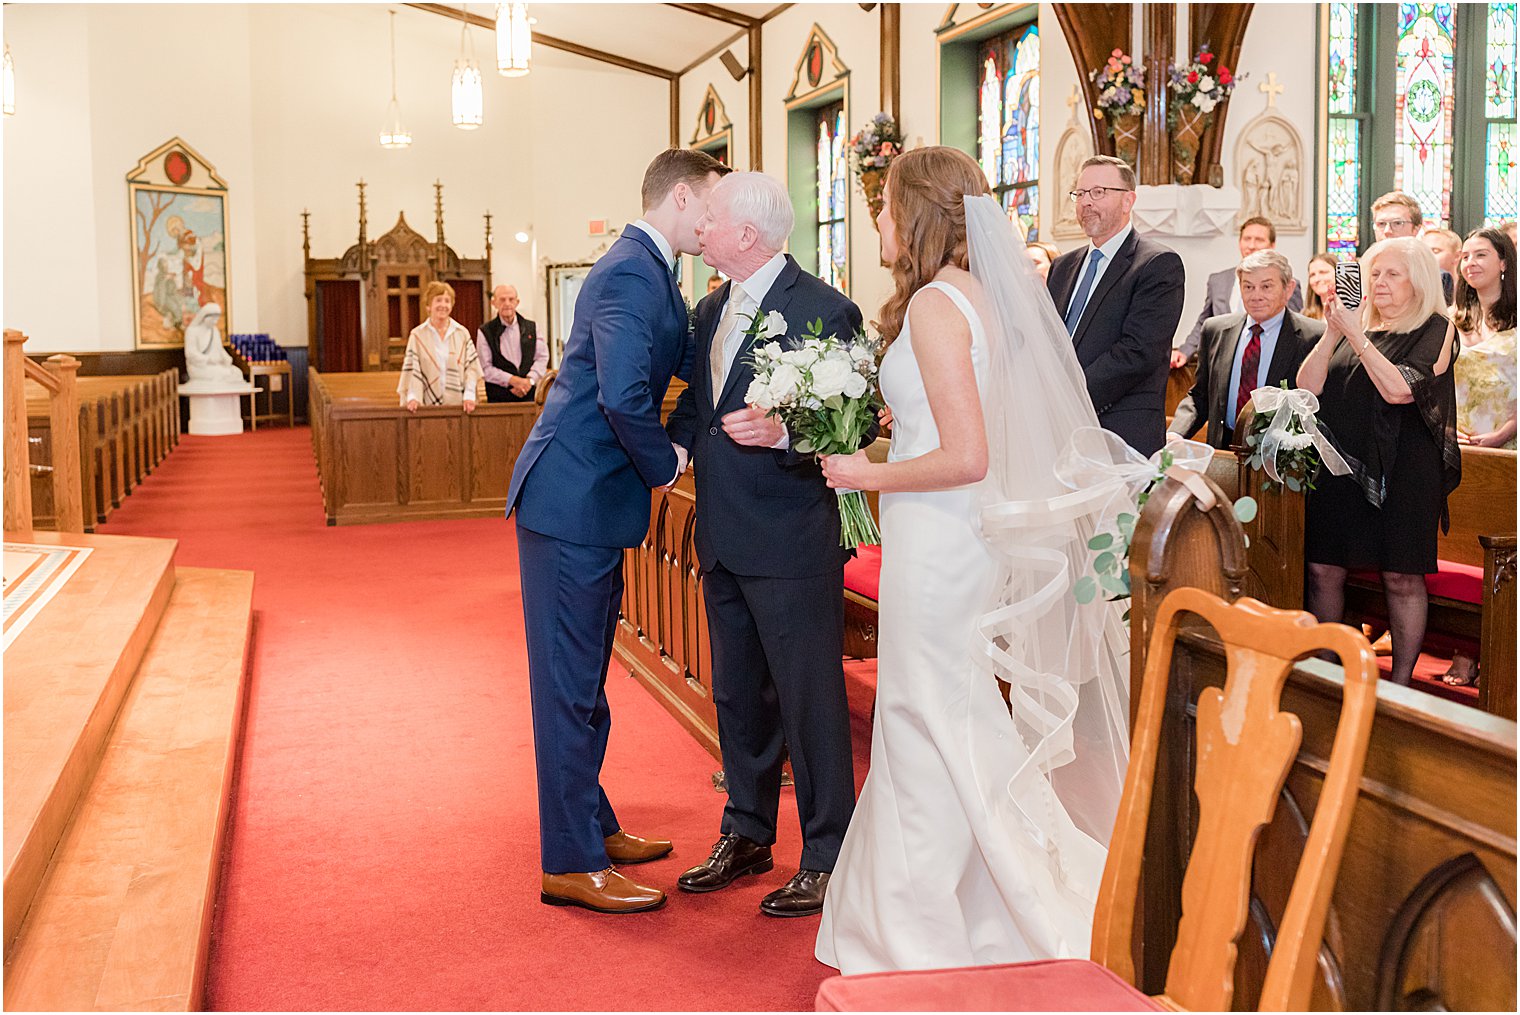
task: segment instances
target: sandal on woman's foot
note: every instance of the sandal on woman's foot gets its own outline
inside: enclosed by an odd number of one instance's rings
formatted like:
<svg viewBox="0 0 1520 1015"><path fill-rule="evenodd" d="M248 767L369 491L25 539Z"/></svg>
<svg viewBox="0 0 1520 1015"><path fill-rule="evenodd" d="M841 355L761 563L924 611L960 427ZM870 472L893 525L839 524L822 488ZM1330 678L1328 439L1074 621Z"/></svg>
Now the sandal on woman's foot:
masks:
<svg viewBox="0 0 1520 1015"><path fill-rule="evenodd" d="M1440 678L1442 682L1450 686L1462 687L1476 685L1478 678L1478 668L1476 660L1459 653L1453 657L1451 667Z"/></svg>

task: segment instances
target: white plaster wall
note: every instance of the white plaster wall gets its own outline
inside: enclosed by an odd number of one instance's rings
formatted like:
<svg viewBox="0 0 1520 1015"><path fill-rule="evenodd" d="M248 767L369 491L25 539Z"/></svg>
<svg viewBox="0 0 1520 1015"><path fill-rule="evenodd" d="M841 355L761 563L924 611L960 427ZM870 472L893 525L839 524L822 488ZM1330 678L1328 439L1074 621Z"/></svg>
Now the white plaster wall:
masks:
<svg viewBox="0 0 1520 1015"><path fill-rule="evenodd" d="M126 175L141 156L177 134L198 150L227 182L231 324L236 331L264 331L288 346L307 342L299 212L310 209L313 255L338 256L357 239L357 179L366 179L371 238L390 230L399 212L424 237L434 237L433 180L444 182L446 240L464 258L484 255L483 211L493 212L495 279L517 283L528 315L542 315L542 262L583 259L602 241L586 238L587 219L608 218L617 226L639 215L638 185L648 159L668 143L668 83L537 46L532 74L509 80L491 72L491 34L472 28L476 53L485 70L485 126L466 133L449 123L449 77L459 49L460 23L396 6L398 93L414 145L402 151L382 151L377 140L389 97L388 7L375 4L197 5L7 5L4 31L18 65L19 109L4 121L4 324L27 331L33 351L131 349L133 341ZM528 245L512 239L518 229L532 232Z"/></svg>
<svg viewBox="0 0 1520 1015"><path fill-rule="evenodd" d="M698 118L709 84L713 87L723 105L727 116L732 124L731 163L736 170L749 169L749 124L748 78L736 82L717 56L712 56L682 76L680 83L681 104L679 142L688 145L697 131ZM727 47L742 64L748 65L748 44L746 38L740 38Z"/></svg>

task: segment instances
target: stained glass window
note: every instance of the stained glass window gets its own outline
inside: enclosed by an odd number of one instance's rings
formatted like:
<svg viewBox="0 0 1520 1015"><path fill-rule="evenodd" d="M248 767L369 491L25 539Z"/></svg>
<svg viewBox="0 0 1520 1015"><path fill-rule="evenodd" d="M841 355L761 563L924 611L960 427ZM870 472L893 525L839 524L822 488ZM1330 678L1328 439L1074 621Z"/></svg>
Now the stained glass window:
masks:
<svg viewBox="0 0 1520 1015"><path fill-rule="evenodd" d="M1028 24L983 42L979 51L980 82L979 91L978 159L996 196L1013 221L1019 224L1029 240L1039 239L1039 88L1040 42L1037 24Z"/></svg>
<svg viewBox="0 0 1520 1015"><path fill-rule="evenodd" d="M1398 14L1398 41L1396 59L1395 136L1395 188L1410 194L1419 204L1427 224L1446 228L1451 220L1452 157L1455 92L1454 70L1456 15L1453 4L1400 4Z"/></svg>
<svg viewBox="0 0 1520 1015"><path fill-rule="evenodd" d="M1486 125L1484 205L1483 214L1486 225L1515 219L1520 208L1517 192L1520 187L1520 175L1516 171L1516 110L1517 3L1509 2L1488 4L1484 98Z"/></svg>
<svg viewBox="0 0 1520 1015"><path fill-rule="evenodd" d="M842 101L820 108L818 116L816 167L818 205L817 226L818 276L842 292L848 292L846 275L847 241L846 209L849 196L844 113Z"/></svg>
<svg viewBox="0 0 1520 1015"><path fill-rule="evenodd" d="M1339 257L1357 256L1362 229L1362 155L1364 100L1359 61L1360 21L1354 3L1338 2L1328 4L1329 31L1328 54L1328 148L1326 172L1326 250Z"/></svg>

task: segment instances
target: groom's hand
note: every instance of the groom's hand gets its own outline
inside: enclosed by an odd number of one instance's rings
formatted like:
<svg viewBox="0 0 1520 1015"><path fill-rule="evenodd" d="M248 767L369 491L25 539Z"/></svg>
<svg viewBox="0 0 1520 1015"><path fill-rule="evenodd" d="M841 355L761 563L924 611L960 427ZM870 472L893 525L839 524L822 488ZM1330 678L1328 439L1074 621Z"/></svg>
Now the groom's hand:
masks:
<svg viewBox="0 0 1520 1015"><path fill-rule="evenodd" d="M668 484L664 485L659 489L666 490L672 489L685 471L689 463L689 453L685 447L672 442L672 448L678 459L677 471Z"/></svg>
<svg viewBox="0 0 1520 1015"><path fill-rule="evenodd" d="M726 414L721 423L728 436L738 444L751 447L772 448L777 446L786 435L784 424L778 419L767 416L764 410L751 406Z"/></svg>

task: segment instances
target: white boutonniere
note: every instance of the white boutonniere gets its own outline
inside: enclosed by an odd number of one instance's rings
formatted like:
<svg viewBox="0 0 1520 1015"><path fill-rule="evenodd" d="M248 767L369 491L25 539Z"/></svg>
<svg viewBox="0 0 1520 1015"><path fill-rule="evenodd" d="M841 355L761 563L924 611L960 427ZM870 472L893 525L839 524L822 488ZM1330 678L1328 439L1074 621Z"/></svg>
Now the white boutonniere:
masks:
<svg viewBox="0 0 1520 1015"><path fill-rule="evenodd" d="M758 310L752 320L750 334L753 338L769 340L786 335L789 326L784 316L778 311L772 310L762 318Z"/></svg>

